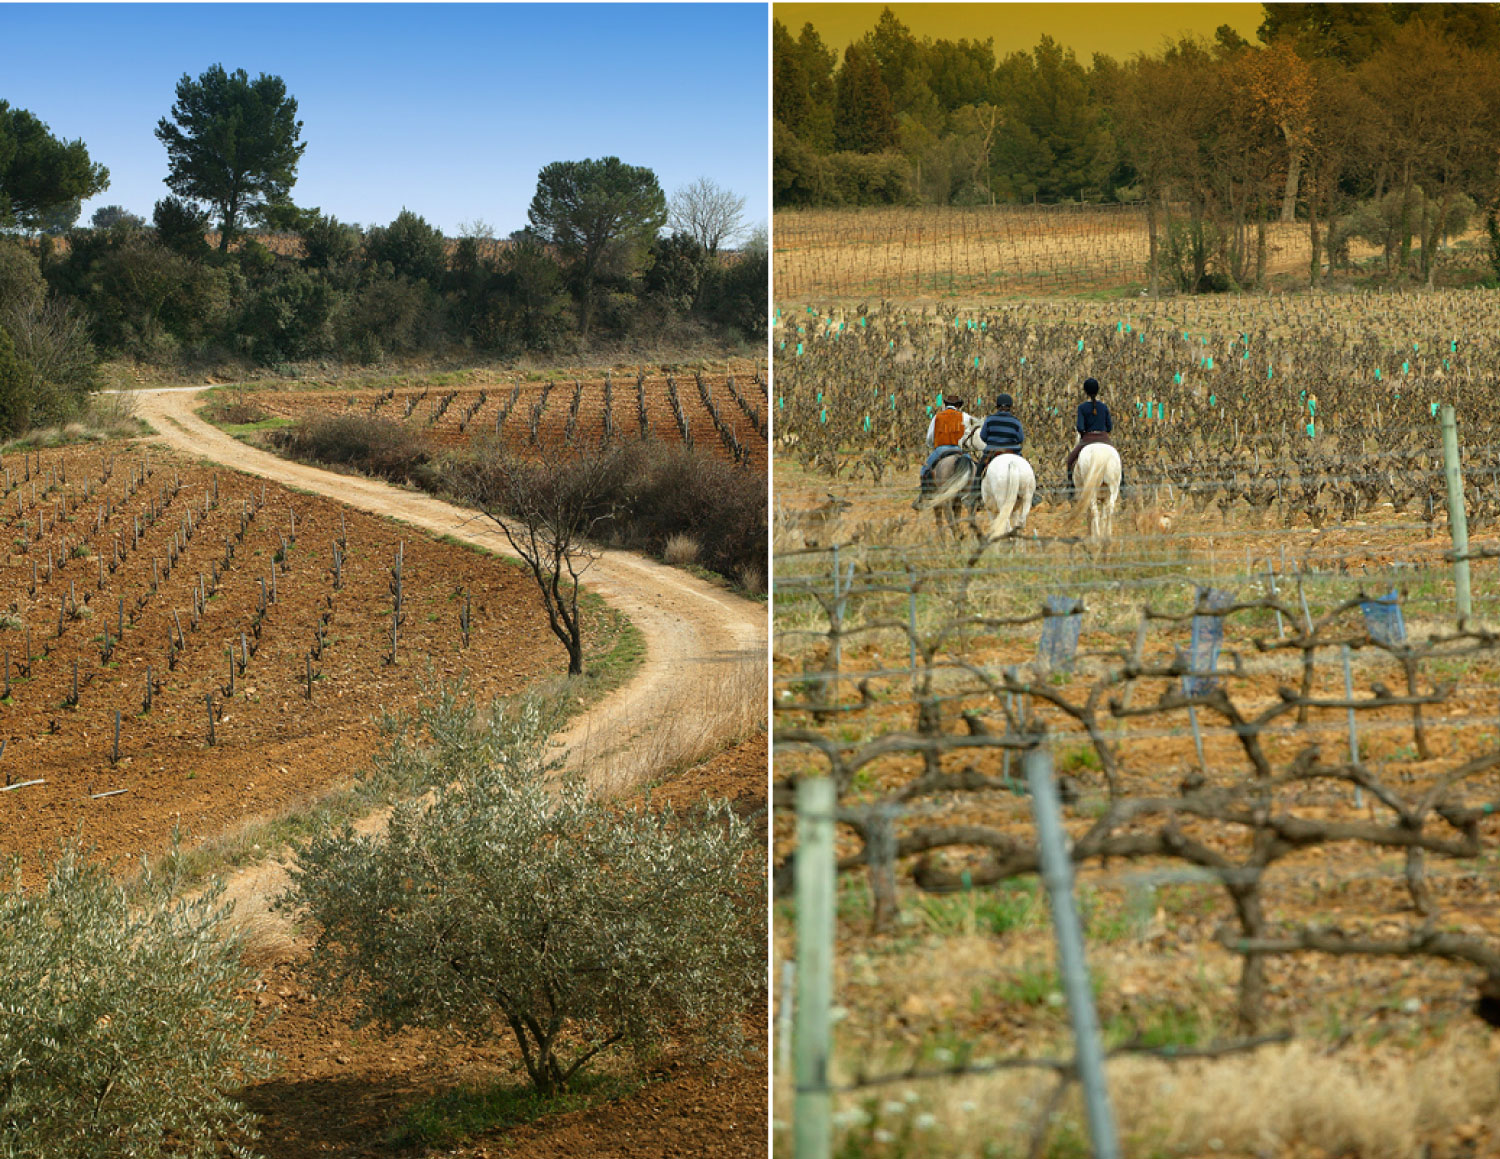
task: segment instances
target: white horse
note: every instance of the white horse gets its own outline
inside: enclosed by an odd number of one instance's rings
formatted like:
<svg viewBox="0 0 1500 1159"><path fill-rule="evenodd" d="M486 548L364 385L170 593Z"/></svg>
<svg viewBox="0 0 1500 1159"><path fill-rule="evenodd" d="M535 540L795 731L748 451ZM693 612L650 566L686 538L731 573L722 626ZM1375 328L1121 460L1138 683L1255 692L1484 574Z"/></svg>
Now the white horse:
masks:
<svg viewBox="0 0 1500 1159"><path fill-rule="evenodd" d="M981 484L981 500L992 518L986 537L991 541L1017 534L1024 530L1035 493L1036 483L1033 468L1018 454L1005 454L995 458L985 472ZM978 461L982 461L985 449L980 430L978 427L964 439L963 445Z"/></svg>
<svg viewBox="0 0 1500 1159"><path fill-rule="evenodd" d="M1117 450L1109 443L1093 443L1084 447L1078 457L1073 474L1077 482L1074 518L1079 523L1087 513L1090 538L1103 545L1112 538L1114 513L1118 502L1122 475L1121 461Z"/></svg>

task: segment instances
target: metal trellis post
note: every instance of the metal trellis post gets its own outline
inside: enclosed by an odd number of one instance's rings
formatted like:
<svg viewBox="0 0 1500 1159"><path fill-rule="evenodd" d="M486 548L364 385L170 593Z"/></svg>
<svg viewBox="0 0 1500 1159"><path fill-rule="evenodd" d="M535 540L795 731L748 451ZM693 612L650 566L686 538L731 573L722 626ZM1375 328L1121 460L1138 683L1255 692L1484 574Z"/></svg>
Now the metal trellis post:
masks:
<svg viewBox="0 0 1500 1159"><path fill-rule="evenodd" d="M831 778L802 780L798 786L798 841L795 865L797 908L797 948L794 1061L795 1098L794 1117L794 1159L827 1159L831 1152L831 1093L829 1089L835 881L834 832L835 786Z"/></svg>
<svg viewBox="0 0 1500 1159"><path fill-rule="evenodd" d="M1050 752L1041 746L1028 750L1022 760L1029 784L1039 840L1043 881L1050 898L1061 973L1075 1039L1077 1072L1084 1092L1088 1123L1095 1159L1118 1159L1120 1153L1105 1079L1104 1058L1085 956L1082 931L1073 896L1073 868L1062 823Z"/></svg>
<svg viewBox="0 0 1500 1159"><path fill-rule="evenodd" d="M1441 409L1441 419L1445 477L1447 492L1450 532L1455 556L1454 571L1456 606L1460 621L1472 616L1469 561L1466 557L1469 549L1454 407L1450 404L1444 404Z"/></svg>

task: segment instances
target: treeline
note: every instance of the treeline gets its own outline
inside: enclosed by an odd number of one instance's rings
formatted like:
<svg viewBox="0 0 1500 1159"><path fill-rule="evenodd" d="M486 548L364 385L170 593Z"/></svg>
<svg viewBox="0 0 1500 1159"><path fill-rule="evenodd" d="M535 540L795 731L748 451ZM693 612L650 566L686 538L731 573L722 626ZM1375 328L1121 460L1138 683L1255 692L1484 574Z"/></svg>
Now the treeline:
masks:
<svg viewBox="0 0 1500 1159"><path fill-rule="evenodd" d="M150 221L117 205L95 211L90 228L76 228L82 202L108 188L109 170L91 161L84 142L58 140L37 116L0 100L0 434L71 418L94 386L98 359L123 356L157 364L245 362L271 367L307 361L376 362L393 355L569 356L763 344L767 325L768 252L763 234L744 228L744 199L704 177L666 197L653 171L612 157L551 163L541 170L525 226L498 241L481 225L452 240L414 211L403 210L390 224L363 229L292 201L297 166L306 148L295 101L280 78L213 67L198 77L182 76L176 102L155 129L167 152L166 196L155 204Z"/></svg>
<svg viewBox="0 0 1500 1159"><path fill-rule="evenodd" d="M991 41L917 39L887 8L871 31L837 57L808 23L795 36L778 21L773 26L774 194L777 209L845 205L1089 201L1145 202L1151 236L1153 289L1163 277L1190 291L1258 284L1264 279L1268 221L1304 221L1312 238L1311 279L1315 284L1324 261L1346 258L1349 237L1364 237L1383 247L1391 274L1430 279L1436 246L1482 206L1500 274L1500 172L1495 164L1500 107L1500 14L1494 4L1268 4L1254 44L1222 25L1213 41L1180 40L1158 53L1123 61L1097 54L1087 65L1045 35L1034 50L997 59Z"/></svg>
<svg viewBox="0 0 1500 1159"><path fill-rule="evenodd" d="M392 355L479 353L506 358L528 353L563 356L599 347L645 348L671 344L760 342L764 337L767 259L764 247L756 244L737 254L712 254L688 236L672 235L650 239L635 263L612 266L589 278L587 346L582 325L585 304L557 247L527 233L506 242L478 234L451 240L415 212L403 211L388 225L361 229L315 210L286 210L277 215L281 230L245 233L226 250L209 244L210 223L175 198L159 201L151 223L121 212L104 228L74 229L58 240L45 237L25 251L60 300L77 307L100 354L158 363L223 361L242 358L263 366L314 360L372 363Z"/></svg>

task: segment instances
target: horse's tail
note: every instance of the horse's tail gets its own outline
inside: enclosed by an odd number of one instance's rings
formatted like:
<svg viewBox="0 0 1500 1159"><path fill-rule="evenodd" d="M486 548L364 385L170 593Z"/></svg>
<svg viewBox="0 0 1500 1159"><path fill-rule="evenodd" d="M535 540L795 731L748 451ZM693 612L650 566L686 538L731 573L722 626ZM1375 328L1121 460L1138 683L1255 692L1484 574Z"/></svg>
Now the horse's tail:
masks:
<svg viewBox="0 0 1500 1159"><path fill-rule="evenodd" d="M950 502L970 486L974 468L971 460L966 456L960 456L954 464L952 477L945 481L933 496L923 504L924 509L928 507L940 507Z"/></svg>
<svg viewBox="0 0 1500 1159"><path fill-rule="evenodd" d="M997 479L1000 485L1007 488L1007 492L993 518L990 525L987 538L992 541L1002 538L1009 534L1011 517L1020 495L1021 481L1019 474L1011 471L1008 463L1003 465L998 462L990 467L991 472L998 470L1004 470L1003 482Z"/></svg>
<svg viewBox="0 0 1500 1159"><path fill-rule="evenodd" d="M1104 486L1109 463L1109 456L1104 454L1096 454L1087 456L1087 464L1078 483L1076 502L1069 521L1076 527L1084 522L1100 488ZM1080 467L1084 457L1080 454Z"/></svg>

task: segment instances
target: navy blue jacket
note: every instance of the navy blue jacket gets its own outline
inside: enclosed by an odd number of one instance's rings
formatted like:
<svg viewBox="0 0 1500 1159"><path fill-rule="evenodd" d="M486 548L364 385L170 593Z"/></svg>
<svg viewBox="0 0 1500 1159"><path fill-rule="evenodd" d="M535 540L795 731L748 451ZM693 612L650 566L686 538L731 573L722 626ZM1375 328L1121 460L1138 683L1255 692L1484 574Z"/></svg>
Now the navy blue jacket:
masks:
<svg viewBox="0 0 1500 1159"><path fill-rule="evenodd" d="M988 448L1020 451L1024 441L1024 433L1021 423L1011 412L999 412L986 417L981 428L981 437Z"/></svg>
<svg viewBox="0 0 1500 1159"><path fill-rule="evenodd" d="M1080 435L1090 433L1112 433L1112 419L1106 404L1095 399L1085 401L1078 406L1075 428Z"/></svg>

